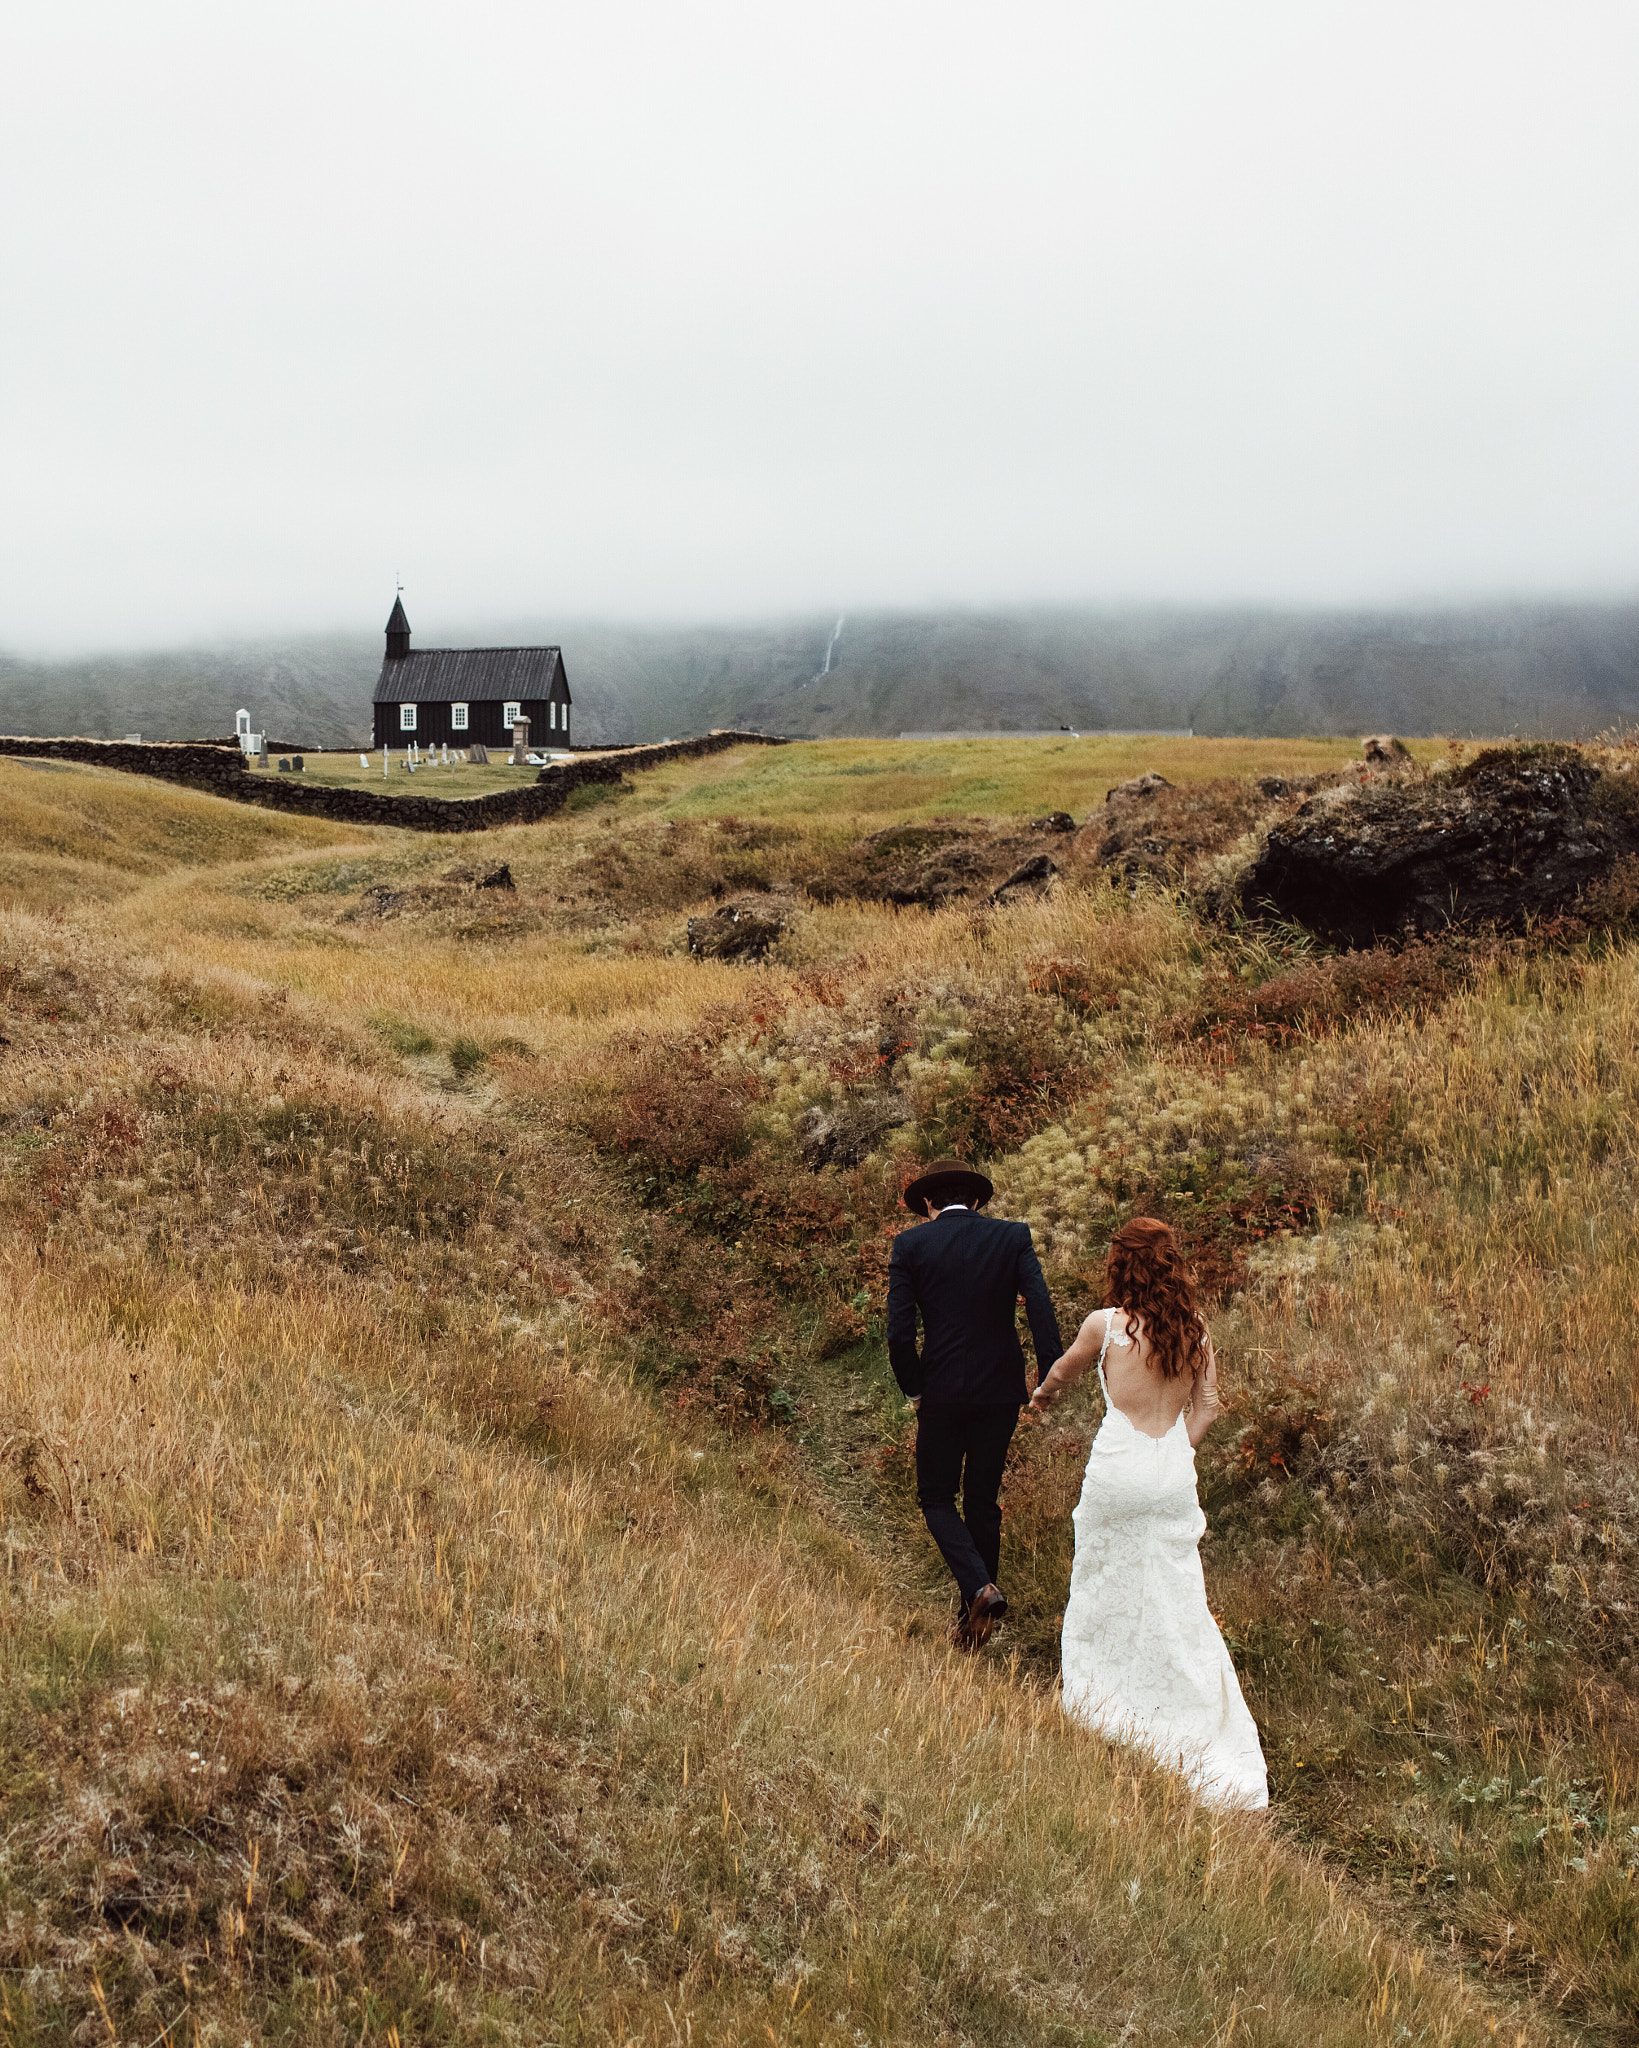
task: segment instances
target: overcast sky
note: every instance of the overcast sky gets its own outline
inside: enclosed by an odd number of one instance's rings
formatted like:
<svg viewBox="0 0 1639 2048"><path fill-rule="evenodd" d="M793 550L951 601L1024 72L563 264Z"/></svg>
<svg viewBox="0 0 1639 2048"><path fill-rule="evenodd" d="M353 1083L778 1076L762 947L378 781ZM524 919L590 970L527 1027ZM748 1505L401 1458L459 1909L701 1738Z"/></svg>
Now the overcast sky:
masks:
<svg viewBox="0 0 1639 2048"><path fill-rule="evenodd" d="M1150 0L1069 4L621 4L84 4L21 0L0 38L0 648L74 649L340 627L378 631L401 575L412 622L601 614L629 618L1026 601L1413 602L1507 595L1631 595L1639 585L1639 7L1621 4Z"/></svg>

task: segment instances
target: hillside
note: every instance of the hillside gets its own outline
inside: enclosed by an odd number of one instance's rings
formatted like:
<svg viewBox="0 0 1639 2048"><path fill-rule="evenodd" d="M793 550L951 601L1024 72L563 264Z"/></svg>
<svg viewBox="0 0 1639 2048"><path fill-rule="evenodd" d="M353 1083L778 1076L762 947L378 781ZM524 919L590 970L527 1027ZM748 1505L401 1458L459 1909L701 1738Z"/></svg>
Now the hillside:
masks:
<svg viewBox="0 0 1639 2048"><path fill-rule="evenodd" d="M849 616L833 639L835 617L767 624L624 628L589 620L483 622L435 636L456 645L561 640L576 700L577 737L587 744L668 736L728 725L825 736L961 729L1185 729L1229 735L1404 733L1591 735L1639 717L1639 607L1569 607L1381 615L1062 612ZM0 727L10 730L184 738L230 731L241 703L271 736L296 744L346 748L368 735L370 694L380 662L380 635L358 635L55 664L0 658Z"/></svg>
<svg viewBox="0 0 1639 2048"><path fill-rule="evenodd" d="M0 760L0 1518L5 1526L1 1991L7 2039L596 2042L1465 2044L1639 2041L1638 1511L1633 1297L1639 1282L1639 958L1626 927L1479 935L1333 955L1300 931L1201 914L1297 779L1336 780L1346 750L1321 740L749 747L652 771L543 824L459 840L299 820L85 767ZM1269 1821L1206 1815L1167 1776L1065 1724L1054 1695L1056 1634L1097 1387L1018 1439L1004 1497L1009 1621L978 1658L949 1648L947 1583L915 1510L911 1421L885 1367L883 1289L903 1172L947 1148L988 1160L1000 1212L1031 1221L1065 1328L1094 1305L1108 1231L1135 1210L1171 1217L1201 1272L1233 1414L1201 1452L1206 1577L1271 1765ZM1152 764L1172 781L1166 841L1113 826L1102 788ZM747 906L777 932L762 960L691 956L688 921ZM991 895L1019 848L1050 848L1055 871ZM1034 832L1057 809L1093 829Z"/></svg>

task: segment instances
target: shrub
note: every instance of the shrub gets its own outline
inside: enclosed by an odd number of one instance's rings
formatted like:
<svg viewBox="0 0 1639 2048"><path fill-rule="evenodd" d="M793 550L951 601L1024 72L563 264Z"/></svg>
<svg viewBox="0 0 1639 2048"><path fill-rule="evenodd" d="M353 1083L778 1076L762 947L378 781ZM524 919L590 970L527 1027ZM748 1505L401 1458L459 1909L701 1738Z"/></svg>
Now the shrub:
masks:
<svg viewBox="0 0 1639 2048"><path fill-rule="evenodd" d="M474 1040L465 1036L455 1039L450 1052L451 1065L457 1075L468 1076L484 1063L486 1056L484 1049Z"/></svg>
<svg viewBox="0 0 1639 2048"><path fill-rule="evenodd" d="M1175 1029L1184 1034L1220 1039L1241 1035L1263 1036L1282 1043L1303 1032L1321 1033L1376 1017L1427 1011L1470 977L1489 950L1447 941L1416 940L1401 947L1386 946L1303 961L1247 988L1222 973L1195 1010L1180 1018Z"/></svg>
<svg viewBox="0 0 1639 2048"><path fill-rule="evenodd" d="M753 1078L739 1071L722 1072L713 1064L708 1044L695 1039L684 1043L644 1043L629 1051L614 1102L601 1107L592 1117L595 1134L626 1156L638 1170L640 1191L648 1206L662 1201L705 1168L743 1158L752 1144L748 1112L759 1091Z"/></svg>
<svg viewBox="0 0 1639 2048"><path fill-rule="evenodd" d="M412 1022L388 1012L378 1012L369 1019L370 1028L393 1050L405 1055L424 1055L435 1050L435 1040L427 1031Z"/></svg>

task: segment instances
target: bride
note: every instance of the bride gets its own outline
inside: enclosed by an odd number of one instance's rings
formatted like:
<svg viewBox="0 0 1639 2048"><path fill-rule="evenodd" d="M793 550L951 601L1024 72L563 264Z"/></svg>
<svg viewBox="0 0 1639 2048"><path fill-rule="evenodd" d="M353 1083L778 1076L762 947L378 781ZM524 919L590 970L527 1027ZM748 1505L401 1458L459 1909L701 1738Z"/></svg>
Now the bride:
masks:
<svg viewBox="0 0 1639 2048"><path fill-rule="evenodd" d="M1154 1219L1134 1218L1117 1233L1109 1248L1106 1293L1115 1305L1089 1316L1072 1344L1038 1386L1030 1407L1041 1413L1095 1361L1107 1409L1091 1450L1074 1522L1075 1555L1062 1635L1063 1699L1070 1716L1116 1739L1138 1744L1185 1777L1214 1806L1265 1807L1268 1801L1265 1765L1255 1725L1244 1701L1226 1648L1208 1607L1197 1546L1206 1526L1196 1492L1194 1450L1221 1412L1211 1338L1195 1306L1193 1285L1170 1228Z"/></svg>

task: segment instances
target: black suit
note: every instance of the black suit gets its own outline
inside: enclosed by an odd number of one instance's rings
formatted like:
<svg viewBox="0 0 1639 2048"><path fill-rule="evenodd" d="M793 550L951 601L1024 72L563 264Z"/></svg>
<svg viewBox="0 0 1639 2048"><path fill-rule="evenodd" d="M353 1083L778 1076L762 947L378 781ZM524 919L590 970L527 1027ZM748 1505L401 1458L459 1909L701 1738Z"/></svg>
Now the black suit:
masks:
<svg viewBox="0 0 1639 2048"><path fill-rule="evenodd" d="M889 1362L904 1393L922 1397L917 1443L918 1496L926 1521L967 1602L998 1576L1001 1515L997 1496L1019 1410L1027 1400L1024 1356L1013 1319L1020 1294L1025 1298L1040 1379L1063 1351L1053 1306L1026 1225L999 1221L962 1208L945 1208L927 1226L901 1234L892 1247L888 1301ZM921 1353L916 1349L918 1311L924 1332ZM958 1517L954 1499L960 1483L964 1512Z"/></svg>

